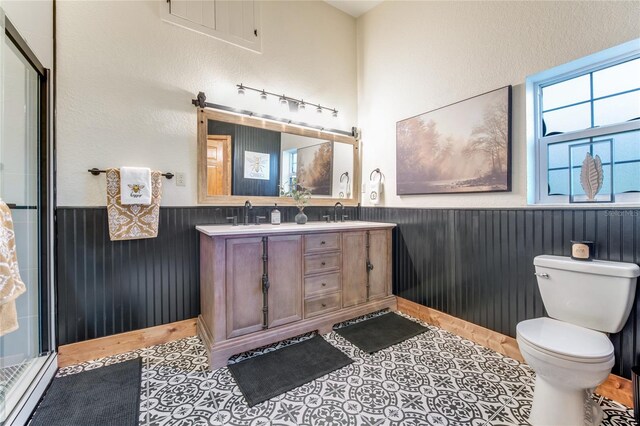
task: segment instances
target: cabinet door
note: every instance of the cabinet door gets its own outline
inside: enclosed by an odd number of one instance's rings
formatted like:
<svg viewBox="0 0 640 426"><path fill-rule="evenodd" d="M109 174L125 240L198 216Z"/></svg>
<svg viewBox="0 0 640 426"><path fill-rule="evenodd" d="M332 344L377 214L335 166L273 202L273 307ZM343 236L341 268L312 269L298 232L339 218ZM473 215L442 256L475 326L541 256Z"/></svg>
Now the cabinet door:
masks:
<svg viewBox="0 0 640 426"><path fill-rule="evenodd" d="M302 319L302 305L303 301L302 290L303 277L302 272L302 237L298 235L290 236L269 236L268 241L268 273L270 285L268 295L268 324L269 328L286 324Z"/></svg>
<svg viewBox="0 0 640 426"><path fill-rule="evenodd" d="M385 230L370 231L369 238L369 259L373 267L369 274L369 301L386 296L390 294L391 280L389 267L390 263L390 231Z"/></svg>
<svg viewBox="0 0 640 426"><path fill-rule="evenodd" d="M226 298L227 338L234 337L261 330L263 323L263 314L262 309L263 305L262 280L263 267L262 260L262 238L240 238L228 239L226 243Z"/></svg>
<svg viewBox="0 0 640 426"><path fill-rule="evenodd" d="M344 232L342 238L342 256L343 298L343 307L347 307L366 302L367 298L366 284L367 280L366 265L366 232L362 231L356 232Z"/></svg>

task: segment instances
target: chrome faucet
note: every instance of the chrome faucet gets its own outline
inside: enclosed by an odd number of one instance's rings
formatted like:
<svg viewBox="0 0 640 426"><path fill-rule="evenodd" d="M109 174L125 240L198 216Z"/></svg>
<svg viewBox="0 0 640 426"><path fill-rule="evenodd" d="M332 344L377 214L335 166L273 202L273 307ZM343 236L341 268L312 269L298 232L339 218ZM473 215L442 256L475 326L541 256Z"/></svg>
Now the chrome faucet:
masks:
<svg viewBox="0 0 640 426"><path fill-rule="evenodd" d="M337 215L338 206L342 209L342 213L344 213L344 207L342 203L340 202L336 202L334 206L334 222L338 222L338 213Z"/></svg>
<svg viewBox="0 0 640 426"><path fill-rule="evenodd" d="M252 205L250 201L248 200L247 200L244 205L244 221L243 225L249 225L249 209L250 211L252 209Z"/></svg>

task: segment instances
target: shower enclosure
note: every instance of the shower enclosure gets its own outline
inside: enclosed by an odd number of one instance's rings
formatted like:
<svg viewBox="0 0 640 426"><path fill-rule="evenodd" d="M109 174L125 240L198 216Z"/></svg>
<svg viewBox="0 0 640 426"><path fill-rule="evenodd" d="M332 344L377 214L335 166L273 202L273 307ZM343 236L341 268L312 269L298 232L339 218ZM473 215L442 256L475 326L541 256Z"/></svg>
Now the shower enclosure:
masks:
<svg viewBox="0 0 640 426"><path fill-rule="evenodd" d="M43 67L9 20L4 17L0 7L0 20L2 24L2 38L0 46L0 198L9 206L13 219L19 270L28 290L16 299L18 329L0 336L0 425L24 424L55 369L55 354L53 350L51 288L51 209L49 137L49 71Z"/></svg>

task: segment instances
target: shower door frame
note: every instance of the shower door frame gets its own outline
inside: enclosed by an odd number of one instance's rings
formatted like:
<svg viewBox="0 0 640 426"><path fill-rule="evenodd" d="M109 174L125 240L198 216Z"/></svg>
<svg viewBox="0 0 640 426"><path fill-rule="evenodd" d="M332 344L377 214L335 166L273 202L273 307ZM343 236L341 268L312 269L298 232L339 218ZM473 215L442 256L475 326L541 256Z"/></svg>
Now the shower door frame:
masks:
<svg viewBox="0 0 640 426"><path fill-rule="evenodd" d="M42 365L18 403L8 415L5 421L6 426L26 424L33 410L51 381L57 369L57 354L55 350L54 293L53 285L54 268L53 231L55 227L54 213L55 209L55 147L52 137L52 125L51 74L49 69L45 68L8 18L5 15L5 34L36 72L39 76L38 147L38 192L39 214L38 222L39 244L39 287L40 357L44 359Z"/></svg>

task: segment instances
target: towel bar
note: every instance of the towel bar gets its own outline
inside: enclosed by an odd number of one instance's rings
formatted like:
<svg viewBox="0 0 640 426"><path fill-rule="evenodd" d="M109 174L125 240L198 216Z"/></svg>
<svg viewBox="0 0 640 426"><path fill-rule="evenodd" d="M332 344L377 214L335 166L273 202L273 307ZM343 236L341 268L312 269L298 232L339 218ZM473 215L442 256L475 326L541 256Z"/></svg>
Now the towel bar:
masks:
<svg viewBox="0 0 640 426"><path fill-rule="evenodd" d="M98 168L91 168L93 169L88 169L88 172L95 176L97 176L101 174L102 173L106 173L106 170L96 169ZM172 179L174 176L174 174L170 172L166 172L168 173L162 173L162 176L166 177L168 179Z"/></svg>

